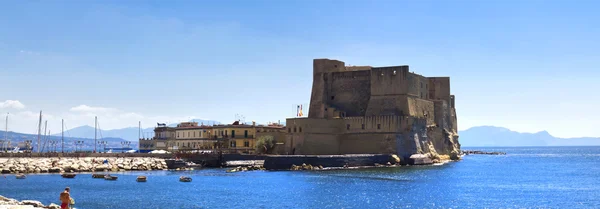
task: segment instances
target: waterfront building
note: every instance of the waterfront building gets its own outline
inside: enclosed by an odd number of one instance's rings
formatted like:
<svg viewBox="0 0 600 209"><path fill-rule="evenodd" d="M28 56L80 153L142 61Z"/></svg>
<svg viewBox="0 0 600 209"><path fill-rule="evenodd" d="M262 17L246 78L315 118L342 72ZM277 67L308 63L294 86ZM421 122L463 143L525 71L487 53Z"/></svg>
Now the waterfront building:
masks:
<svg viewBox="0 0 600 209"><path fill-rule="evenodd" d="M313 84L308 117L287 118L286 152L293 154L327 155L332 154L396 154L402 157L409 157L414 154L430 154L434 156L442 155L455 158L460 148L458 141L455 97L450 92L450 77L426 77L409 71L409 65L383 67L359 66L347 66L342 61L316 58L313 62Z"/></svg>
<svg viewBox="0 0 600 209"><path fill-rule="evenodd" d="M180 123L175 127L169 127L164 124L160 124L154 129L155 135L153 138L139 140L140 152L149 152L153 150L164 150L174 152L193 152L195 151L208 152L217 150L222 152L231 153L254 153L257 139L263 136L268 135L273 136L282 148L285 135L285 127L277 123L273 123L268 125L258 125L254 122L251 124L246 124L236 121L231 124L222 124L209 126L195 122L186 122Z"/></svg>

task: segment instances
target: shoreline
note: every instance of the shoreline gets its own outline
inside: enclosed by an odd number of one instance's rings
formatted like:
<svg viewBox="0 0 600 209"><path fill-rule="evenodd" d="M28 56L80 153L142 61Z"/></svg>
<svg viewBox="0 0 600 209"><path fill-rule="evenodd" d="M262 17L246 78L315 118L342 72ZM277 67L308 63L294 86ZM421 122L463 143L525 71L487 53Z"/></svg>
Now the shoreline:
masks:
<svg viewBox="0 0 600 209"><path fill-rule="evenodd" d="M60 206L54 203L50 203L49 205L45 205L40 202L41 201L26 199L28 200L23 200L19 201L16 199L11 198L0 195L0 209L20 209L24 208L39 209L60 209Z"/></svg>
<svg viewBox="0 0 600 209"><path fill-rule="evenodd" d="M165 160L161 158L143 157L62 157L34 158L21 157L19 158L0 158L0 174L20 174L43 173L68 173L91 172L101 172L110 171L114 172L123 171L146 171L167 169L167 164Z"/></svg>

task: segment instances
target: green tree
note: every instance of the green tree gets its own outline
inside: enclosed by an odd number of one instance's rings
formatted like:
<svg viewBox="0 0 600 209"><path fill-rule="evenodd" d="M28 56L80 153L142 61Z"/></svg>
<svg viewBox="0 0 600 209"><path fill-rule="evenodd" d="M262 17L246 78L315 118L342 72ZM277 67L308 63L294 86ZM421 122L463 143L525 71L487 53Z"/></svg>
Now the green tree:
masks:
<svg viewBox="0 0 600 209"><path fill-rule="evenodd" d="M260 154L270 154L273 150L275 144L274 137L270 135L264 135L266 136L262 136L257 139L256 147L256 152Z"/></svg>

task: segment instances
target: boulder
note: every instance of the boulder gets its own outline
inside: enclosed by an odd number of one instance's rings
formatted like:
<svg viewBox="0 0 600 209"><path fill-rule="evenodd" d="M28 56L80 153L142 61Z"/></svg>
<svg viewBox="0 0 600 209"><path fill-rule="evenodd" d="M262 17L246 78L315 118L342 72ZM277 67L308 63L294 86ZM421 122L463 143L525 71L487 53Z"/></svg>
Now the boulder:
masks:
<svg viewBox="0 0 600 209"><path fill-rule="evenodd" d="M31 205L35 207L39 207L41 208L45 207L40 201L30 200L24 200L20 202L22 203L20 204L25 205Z"/></svg>
<svg viewBox="0 0 600 209"><path fill-rule="evenodd" d="M53 203L52 203L46 208L51 209L60 209L60 206Z"/></svg>
<svg viewBox="0 0 600 209"><path fill-rule="evenodd" d="M433 162L431 158L429 158L429 156L422 154L412 154L409 159L409 163L415 165L424 165L433 164Z"/></svg>
<svg viewBox="0 0 600 209"><path fill-rule="evenodd" d="M54 173L60 172L60 168L58 167L53 167L47 170L49 171L47 172Z"/></svg>

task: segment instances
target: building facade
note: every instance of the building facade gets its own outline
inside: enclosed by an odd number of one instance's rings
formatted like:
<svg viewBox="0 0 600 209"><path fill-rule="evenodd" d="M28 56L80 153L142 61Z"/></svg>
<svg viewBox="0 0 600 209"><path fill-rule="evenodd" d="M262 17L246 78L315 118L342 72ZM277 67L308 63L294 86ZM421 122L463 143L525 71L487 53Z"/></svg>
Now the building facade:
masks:
<svg viewBox="0 0 600 209"><path fill-rule="evenodd" d="M313 83L308 118L287 118L286 152L293 154L397 154L406 158L413 154L456 155L461 146L458 142L455 96L450 94L450 77L425 77L409 71L409 66L374 67L368 66L346 66L342 61L316 58L313 62Z"/></svg>
<svg viewBox="0 0 600 209"><path fill-rule="evenodd" d="M255 152L256 141L260 136L269 135L273 136L276 141L283 142L285 137L285 127L279 124L257 125L253 122L252 124L244 124L237 121L231 124L224 124L208 126L206 125L200 125L196 122L184 122L179 124L175 127L168 127L164 125L155 128L155 137L148 139L139 139L140 152L149 152L153 150L163 150L173 152L208 151L213 151L217 150L228 153L246 153L251 154Z"/></svg>

